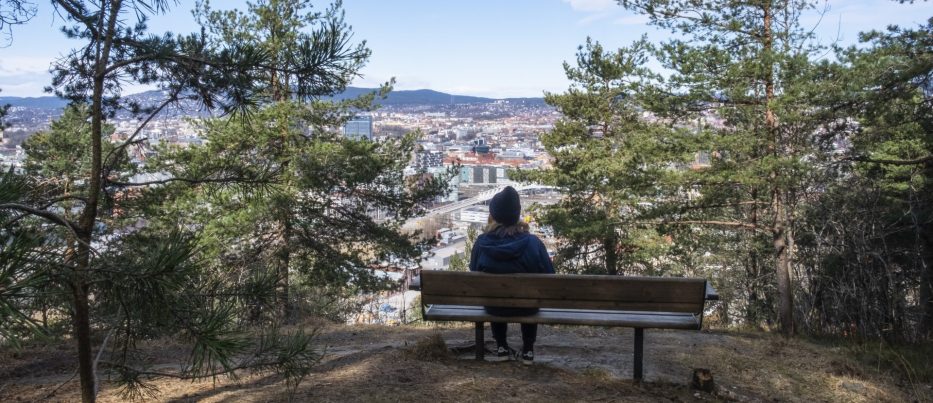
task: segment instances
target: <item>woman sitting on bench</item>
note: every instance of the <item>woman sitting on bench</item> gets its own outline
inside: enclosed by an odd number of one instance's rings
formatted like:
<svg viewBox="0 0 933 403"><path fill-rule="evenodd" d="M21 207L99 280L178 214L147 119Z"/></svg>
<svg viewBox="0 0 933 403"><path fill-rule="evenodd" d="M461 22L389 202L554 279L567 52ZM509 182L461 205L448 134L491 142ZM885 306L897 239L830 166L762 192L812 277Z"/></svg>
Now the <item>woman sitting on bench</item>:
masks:
<svg viewBox="0 0 933 403"><path fill-rule="evenodd" d="M552 262L544 245L540 239L528 232L528 225L520 220L521 207L519 195L515 189L509 186L492 198L489 204L489 221L484 233L477 238L471 251L470 270L496 274L533 273L554 273ZM508 346L507 337L507 322L491 322L493 336L497 344L495 360L504 361L515 355L515 351ZM521 355L522 363L531 365L534 358L534 346L537 330L537 324L521 324L521 329L523 344ZM492 315L508 317L536 314L539 308L485 307L485 311Z"/></svg>

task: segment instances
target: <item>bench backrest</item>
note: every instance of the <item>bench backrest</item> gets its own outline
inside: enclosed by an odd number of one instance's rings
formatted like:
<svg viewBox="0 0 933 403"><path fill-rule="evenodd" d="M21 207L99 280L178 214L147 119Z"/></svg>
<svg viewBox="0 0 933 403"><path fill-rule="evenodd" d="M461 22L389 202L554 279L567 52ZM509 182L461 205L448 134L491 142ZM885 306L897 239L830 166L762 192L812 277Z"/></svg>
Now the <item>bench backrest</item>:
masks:
<svg viewBox="0 0 933 403"><path fill-rule="evenodd" d="M689 278L636 277L594 275L515 274L503 275L470 272L458 272L423 270L421 274L421 287L422 303L426 304L577 309L643 311L701 313L706 296L706 283L705 279Z"/></svg>

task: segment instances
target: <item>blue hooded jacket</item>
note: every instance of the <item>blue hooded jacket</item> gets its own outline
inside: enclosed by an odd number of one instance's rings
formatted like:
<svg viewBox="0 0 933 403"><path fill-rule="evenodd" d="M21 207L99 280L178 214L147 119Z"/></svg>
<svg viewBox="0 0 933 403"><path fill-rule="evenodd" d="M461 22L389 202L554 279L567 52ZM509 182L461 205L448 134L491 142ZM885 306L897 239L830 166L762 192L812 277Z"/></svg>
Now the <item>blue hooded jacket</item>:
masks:
<svg viewBox="0 0 933 403"><path fill-rule="evenodd" d="M541 240L535 236L527 233L523 233L509 237L501 237L495 234L484 234L479 236L474 243L469 267L471 271L476 271L497 274L530 273L554 273L553 265L545 247ZM513 316L530 315L537 312L538 308L493 307L488 305L484 310L492 315L503 316Z"/></svg>
<svg viewBox="0 0 933 403"><path fill-rule="evenodd" d="M542 241L532 234L523 233L509 237L501 237L494 234L482 234L476 240L472 249L469 267L471 271L477 271L498 274L531 273L554 273L552 262Z"/></svg>

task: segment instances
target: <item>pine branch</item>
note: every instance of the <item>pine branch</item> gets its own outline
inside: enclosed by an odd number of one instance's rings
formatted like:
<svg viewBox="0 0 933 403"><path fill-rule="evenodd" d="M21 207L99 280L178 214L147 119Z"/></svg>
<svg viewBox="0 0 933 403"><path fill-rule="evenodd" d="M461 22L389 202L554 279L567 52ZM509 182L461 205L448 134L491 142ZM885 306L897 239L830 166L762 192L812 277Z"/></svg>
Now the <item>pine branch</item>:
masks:
<svg viewBox="0 0 933 403"><path fill-rule="evenodd" d="M638 12L649 16L659 20L663 20L667 22L681 19L689 21L699 25L707 25L726 32L734 32L758 39L762 37L761 33L743 30L737 27L721 23L716 21L705 19L700 11L692 9L684 8L678 12L671 10L658 10L653 7L649 8L644 5L634 1L624 1L623 5L633 9ZM696 16L688 14L693 12Z"/></svg>
<svg viewBox="0 0 933 403"><path fill-rule="evenodd" d="M83 196L71 195L62 196L46 200L44 200L45 204L40 208L44 210L48 208L55 204L63 201L72 200L78 200L86 203L87 199Z"/></svg>
<svg viewBox="0 0 933 403"><path fill-rule="evenodd" d="M89 18L84 14L83 5L77 1L71 0L53 0L53 5L64 9L74 20L79 21L91 32L93 38L96 39L100 38L99 32Z"/></svg>
<svg viewBox="0 0 933 403"><path fill-rule="evenodd" d="M933 155L928 155L928 156L907 160L881 159L873 159L869 157L860 156L843 158L843 161L851 161L872 163L890 165L906 166L907 165L925 165L933 163Z"/></svg>
<svg viewBox="0 0 933 403"><path fill-rule="evenodd" d="M695 210L699 210L711 208L717 208L734 207L750 205L768 205L770 202L760 201L751 200L749 201L742 201L731 203L716 204L702 205L688 205L684 206L679 209L681 211Z"/></svg>
<svg viewBox="0 0 933 403"><path fill-rule="evenodd" d="M64 217L46 210L34 208L32 207L17 203L4 203L0 205L0 210L10 210L23 212L27 214L45 219L51 223L66 227L70 230L77 236L80 232L77 224L69 220Z"/></svg>
<svg viewBox="0 0 933 403"><path fill-rule="evenodd" d="M218 377L218 376L227 375L240 370L255 368L271 367L280 364L280 361L257 362L248 362L221 370L205 374L200 374L194 375L182 373L174 373L158 371L146 371L123 364L107 361L100 361L101 364L140 376L155 377L161 377L172 378L182 380L193 380Z"/></svg>
<svg viewBox="0 0 933 403"><path fill-rule="evenodd" d="M273 182L269 180L257 179L229 178L203 178L199 179L185 178L167 178L169 179L140 182L127 182L107 180L108 183L116 186L125 187L136 187L145 186L162 185L174 182L181 182L191 184L255 184L269 184Z"/></svg>
<svg viewBox="0 0 933 403"><path fill-rule="evenodd" d="M104 172L109 173L113 168L117 160L115 159L110 163L110 159L130 145L138 142L134 140L141 132L143 128L147 126L150 121L167 106L178 99L179 90L176 90L145 119L125 142L119 146L111 150L104 159L105 163Z"/></svg>
<svg viewBox="0 0 933 403"><path fill-rule="evenodd" d="M735 221L702 220L686 220L682 221L663 221L658 224L683 225L702 225L717 226L737 228L745 229L755 231L764 231L764 229L756 225Z"/></svg>

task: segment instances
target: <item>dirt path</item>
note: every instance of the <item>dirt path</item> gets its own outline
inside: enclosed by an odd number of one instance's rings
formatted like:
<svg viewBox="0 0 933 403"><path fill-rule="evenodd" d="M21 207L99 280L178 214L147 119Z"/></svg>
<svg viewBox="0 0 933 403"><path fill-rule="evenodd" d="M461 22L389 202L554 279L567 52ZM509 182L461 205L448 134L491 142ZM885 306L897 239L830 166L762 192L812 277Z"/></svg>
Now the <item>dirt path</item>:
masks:
<svg viewBox="0 0 933 403"><path fill-rule="evenodd" d="M645 345L645 383L632 383L632 329L541 327L535 365L528 367L516 362L475 362L469 354L454 357L436 344L438 334L449 347L472 343L472 327L418 327L330 326L322 330L317 342L328 349L326 358L292 395L293 401L545 401L797 401L801 402L822 401L856 402L928 400L933 398L928 384L911 384L874 373L845 357L840 351L799 340L785 341L776 335L675 331L647 331ZM0 401L44 401L50 392L74 372L67 346L34 346L25 350L31 354L4 352L0 366ZM284 382L278 376L246 373L235 380L188 382L157 379L157 401L276 401L289 399ZM693 368L711 368L719 388L715 395L693 391L688 386ZM184 359L184 351L176 346L153 344L150 352L154 365L175 366ZM77 382L72 380L51 397L51 401L74 401L77 397ZM101 393L102 401L123 401L117 390L104 382ZM517 346L521 343L517 329L510 329L510 342Z"/></svg>

